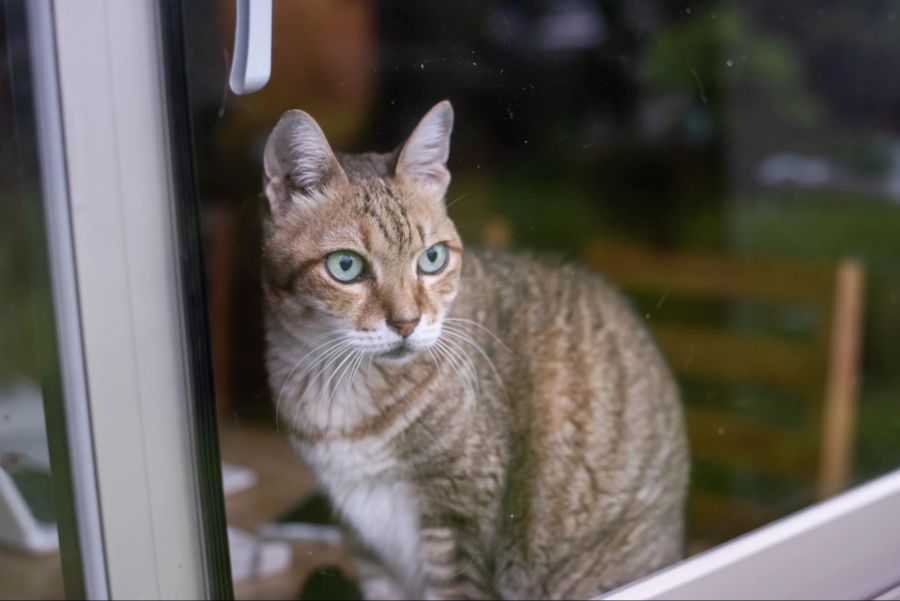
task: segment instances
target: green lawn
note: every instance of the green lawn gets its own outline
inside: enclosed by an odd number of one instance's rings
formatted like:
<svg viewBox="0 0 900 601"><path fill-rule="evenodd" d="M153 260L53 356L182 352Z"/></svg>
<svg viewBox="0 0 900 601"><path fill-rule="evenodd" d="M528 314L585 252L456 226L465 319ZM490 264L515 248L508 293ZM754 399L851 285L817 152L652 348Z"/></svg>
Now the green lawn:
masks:
<svg viewBox="0 0 900 601"><path fill-rule="evenodd" d="M900 466L900 204L889 204L865 197L797 191L760 199L747 199L734 203L729 218L729 228L737 250L746 254L816 259L836 259L847 256L859 257L867 267L866 318L855 461L855 480L863 481Z"/></svg>

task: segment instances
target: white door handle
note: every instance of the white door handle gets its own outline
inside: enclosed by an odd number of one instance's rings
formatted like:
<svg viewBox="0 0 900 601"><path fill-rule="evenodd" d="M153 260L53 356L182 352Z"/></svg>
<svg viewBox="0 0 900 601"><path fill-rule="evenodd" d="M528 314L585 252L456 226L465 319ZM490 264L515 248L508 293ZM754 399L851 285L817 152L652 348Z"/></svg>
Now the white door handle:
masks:
<svg viewBox="0 0 900 601"><path fill-rule="evenodd" d="M235 38L229 85L230 89L236 94L243 95L252 93L262 89L269 80L271 68L272 0L236 0Z"/></svg>

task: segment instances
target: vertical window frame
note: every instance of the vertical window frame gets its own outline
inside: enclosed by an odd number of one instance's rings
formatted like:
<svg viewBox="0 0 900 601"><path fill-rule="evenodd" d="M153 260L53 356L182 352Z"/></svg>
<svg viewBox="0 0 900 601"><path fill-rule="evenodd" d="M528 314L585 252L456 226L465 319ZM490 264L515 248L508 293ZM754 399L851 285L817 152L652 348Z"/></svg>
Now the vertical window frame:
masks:
<svg viewBox="0 0 900 601"><path fill-rule="evenodd" d="M61 360L77 372L80 360L82 392L66 386L66 403L82 402L81 443L88 450L72 462L73 480L93 470L93 483L87 478L81 489L94 492L96 502L75 497L76 513L97 518L96 552L82 558L84 573L95 572L98 585L84 589L91 598L231 598L232 593L205 312L206 308L192 168L182 162L193 153L181 146L191 131L178 112L178 73L172 71L174 13L180 2L96 0L38 0L29 11L32 23L43 26L42 46L56 63L44 70L56 85L57 110L58 133L42 139L41 154L57 153L58 169L45 171L45 189L56 188L48 197L48 223L55 220L58 226L47 230L60 260L50 266L54 285L69 277L68 298L54 287L55 304L67 307L66 322L81 338L60 348ZM69 430L76 426L69 414Z"/></svg>

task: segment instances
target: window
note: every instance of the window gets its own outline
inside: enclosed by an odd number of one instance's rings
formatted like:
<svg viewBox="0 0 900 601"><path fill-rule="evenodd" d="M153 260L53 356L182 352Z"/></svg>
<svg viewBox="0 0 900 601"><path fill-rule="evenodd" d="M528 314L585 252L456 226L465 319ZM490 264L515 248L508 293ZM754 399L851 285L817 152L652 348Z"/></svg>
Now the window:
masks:
<svg viewBox="0 0 900 601"><path fill-rule="evenodd" d="M204 213L216 382L225 459L254 463L243 437L272 431L271 399L262 357L264 300L260 294L260 168L265 139L283 111L298 107L315 116L335 150L386 151L401 143L426 109L443 98L452 100L456 117L449 165L453 178L446 200L466 244L554 253L594 267L623 289L653 333L682 387L692 451L687 548L694 555L897 467L895 369L897 292L891 282L900 251L892 242L900 217L891 186L894 89L875 83L891 43L892 9L828 5L780 7L765 3L466 3L443 7L389 2L297 5L274 2L271 81L257 93L239 97L225 89L234 14L230 3L195 4L185 13L201 201ZM299 544L287 596L300 589L305 572L334 561ZM297 490L310 485L306 474L288 464ZM238 494L225 502L252 524ZM287 499L278 498L278 512L291 510Z"/></svg>
<svg viewBox="0 0 900 601"><path fill-rule="evenodd" d="M32 66L11 73L30 75L35 93L17 98L16 127L31 108L38 129L17 129L37 139L30 175L5 204L41 235L24 242L13 218L0 218L6 257L27 256L30 272L18 260L0 263L0 297L14 311L32 312L49 333L1 329L21 350L0 361L0 369L45 383L49 424L67 435L50 461L57 488L73 498L57 501L64 566L69 543L77 560L65 573L67 592L94 596L287 598L360 595L360 572L322 483L343 468L304 463L291 443L299 425L276 413L289 372L266 367L271 257L264 254L266 212L273 210L262 189L267 139L284 111L301 108L313 117L336 152L386 152L403 144L430 106L449 98L454 112L446 206L466 248L487 247L497 256L550 255L599 273L627 299L643 331L650 332L679 389L690 451L683 562L617 581L612 597L817 596L877 596L900 583L894 558L900 541L883 527L898 519L900 302L897 185L897 90L888 76L897 52L895 7L888 4L729 2L465 2L449 5L391 2L272 2L271 45L271 72L265 87L241 96L228 89L237 11L265 9L266 1L98 2L81 6L63 2L5 3L8 57L15 57L10 22L28 23ZM471 335L486 355L471 346L446 349L443 364L457 379L495 395L549 382L537 343L511 319ZM330 273L368 268L367 250L342 247ZM521 301L520 312L551 317L565 310L564 301ZM394 498L374 524L400 524L407 514ZM602 352L560 372L577 374L608 365ZM40 190L46 226L21 199ZM363 362L334 352L345 379ZM40 588L34 595L59 595L59 571ZM57 383L36 371L34 357L46 355ZM15 556L23 574L38 574L40 562ZM493 561L466 549L474 572ZM373 515L377 505L361 502L356 524ZM503 302L484 305L477 330ZM549 462L557 451L549 443L540 449Z"/></svg>

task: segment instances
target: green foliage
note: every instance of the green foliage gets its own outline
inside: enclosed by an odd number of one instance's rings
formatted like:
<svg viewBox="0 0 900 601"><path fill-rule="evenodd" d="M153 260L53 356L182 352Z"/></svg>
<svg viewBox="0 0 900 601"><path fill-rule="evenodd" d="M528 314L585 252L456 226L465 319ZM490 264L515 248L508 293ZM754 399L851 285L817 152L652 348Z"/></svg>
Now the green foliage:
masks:
<svg viewBox="0 0 900 601"><path fill-rule="evenodd" d="M814 99L804 88L799 63L789 45L775 36L756 31L737 8L729 8L708 14L697 14L674 23L657 34L647 47L641 62L641 80L653 92L678 98L683 107L699 102L709 104L712 112L720 118L724 110L726 91L732 89L744 94L748 90L759 91L769 98L778 113L792 122L807 126L815 124L821 114Z"/></svg>
<svg viewBox="0 0 900 601"><path fill-rule="evenodd" d="M0 198L3 206L0 212L0 381L24 374L37 379L36 352L34 340L29 274L29 260L25 227L16 209L16 198Z"/></svg>
<svg viewBox="0 0 900 601"><path fill-rule="evenodd" d="M758 199L745 199L731 203L730 218L735 239L741 248L753 253L796 258L825 259L835 260L844 256L851 255L863 258L869 268L897 269L900 265L900 207L868 195L843 192L792 190Z"/></svg>

